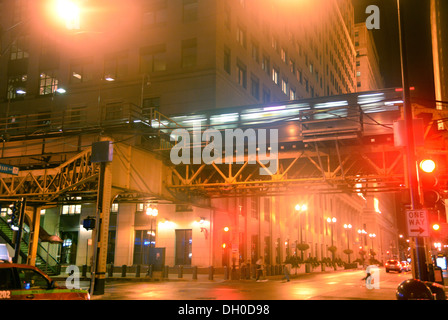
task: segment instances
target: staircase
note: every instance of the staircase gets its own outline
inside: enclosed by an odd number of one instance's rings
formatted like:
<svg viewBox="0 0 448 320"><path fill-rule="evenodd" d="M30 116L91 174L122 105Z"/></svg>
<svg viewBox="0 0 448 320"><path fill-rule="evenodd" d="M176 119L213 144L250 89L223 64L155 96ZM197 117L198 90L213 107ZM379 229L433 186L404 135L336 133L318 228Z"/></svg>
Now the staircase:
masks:
<svg viewBox="0 0 448 320"><path fill-rule="evenodd" d="M59 263L55 258L48 254L46 249L40 244L38 244L38 247L35 266L50 276L54 276L60 274L61 267ZM7 243L13 247L15 247L13 242L14 236L14 232L9 225L4 219L3 217L0 217L0 237L4 239ZM27 231L23 230L22 236L22 240L20 244L20 255L24 261L26 261L28 252L29 234Z"/></svg>

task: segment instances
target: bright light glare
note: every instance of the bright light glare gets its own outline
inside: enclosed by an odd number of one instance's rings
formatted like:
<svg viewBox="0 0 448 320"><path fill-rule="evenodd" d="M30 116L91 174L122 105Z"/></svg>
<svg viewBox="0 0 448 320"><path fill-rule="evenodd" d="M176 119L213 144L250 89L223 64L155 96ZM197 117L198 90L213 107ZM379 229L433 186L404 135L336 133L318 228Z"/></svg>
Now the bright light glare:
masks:
<svg viewBox="0 0 448 320"><path fill-rule="evenodd" d="M429 173L433 172L435 170L435 166L436 166L434 161L429 159L427 159L420 162L420 167L424 172Z"/></svg>
<svg viewBox="0 0 448 320"><path fill-rule="evenodd" d="M80 29L80 9L78 5L74 2L70 0L57 0L56 5L56 11L59 18L63 20L67 29L71 30L76 29Z"/></svg>

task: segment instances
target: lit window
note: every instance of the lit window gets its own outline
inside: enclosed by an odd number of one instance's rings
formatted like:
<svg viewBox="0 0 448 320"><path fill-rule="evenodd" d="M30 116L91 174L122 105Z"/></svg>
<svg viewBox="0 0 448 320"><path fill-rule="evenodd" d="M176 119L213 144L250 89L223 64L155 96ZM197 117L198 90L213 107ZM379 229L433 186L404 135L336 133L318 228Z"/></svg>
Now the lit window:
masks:
<svg viewBox="0 0 448 320"><path fill-rule="evenodd" d="M81 205L64 205L63 208L62 213L63 215L70 214L80 214L81 212Z"/></svg>
<svg viewBox="0 0 448 320"><path fill-rule="evenodd" d="M288 81L286 79L282 79L282 90L284 94L288 94Z"/></svg>
<svg viewBox="0 0 448 320"><path fill-rule="evenodd" d="M272 69L272 79L274 83L278 85L279 83L279 73L278 68L277 70L274 66Z"/></svg>
<svg viewBox="0 0 448 320"><path fill-rule="evenodd" d="M118 203L113 203L110 210L112 212L118 212Z"/></svg>
<svg viewBox="0 0 448 320"><path fill-rule="evenodd" d="M39 91L39 95L44 95L53 94L58 88L58 80L56 77L56 71L52 70L54 71L49 71L43 72L40 74Z"/></svg>

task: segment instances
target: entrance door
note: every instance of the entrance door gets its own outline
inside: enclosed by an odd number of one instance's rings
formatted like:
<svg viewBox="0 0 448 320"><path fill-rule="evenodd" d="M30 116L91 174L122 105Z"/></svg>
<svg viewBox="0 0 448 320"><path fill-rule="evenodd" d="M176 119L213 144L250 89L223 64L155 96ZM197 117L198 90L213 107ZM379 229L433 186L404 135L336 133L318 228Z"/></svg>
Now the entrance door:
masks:
<svg viewBox="0 0 448 320"><path fill-rule="evenodd" d="M192 229L186 229L184 230L176 230L176 242L175 261L175 265L191 265L192 251Z"/></svg>
<svg viewBox="0 0 448 320"><path fill-rule="evenodd" d="M149 262L149 251L150 241L149 237L150 235L148 234L149 230L135 230L134 252L133 263L135 265L142 264L147 265Z"/></svg>

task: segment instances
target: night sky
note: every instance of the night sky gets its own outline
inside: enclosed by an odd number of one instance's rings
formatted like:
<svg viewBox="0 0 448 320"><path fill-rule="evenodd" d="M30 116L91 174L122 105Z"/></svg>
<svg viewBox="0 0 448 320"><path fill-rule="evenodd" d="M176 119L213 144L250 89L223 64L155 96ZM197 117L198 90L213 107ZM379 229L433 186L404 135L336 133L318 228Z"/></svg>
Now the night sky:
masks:
<svg viewBox="0 0 448 320"><path fill-rule="evenodd" d="M415 90L412 95L421 102L420 98L423 98L426 102L434 100L434 91L432 57L430 19L429 10L430 4L430 0L406 0L402 2L402 6L406 6L406 15L405 19L406 25L406 38L408 54L409 75L411 86L415 86ZM362 22L366 20L369 15L364 12L368 5L377 5L380 9L381 15L380 26L380 30L372 30L380 59L380 68L385 81L386 87L401 87L401 72L398 29L397 0L352 0L355 7L355 18L356 22Z"/></svg>

